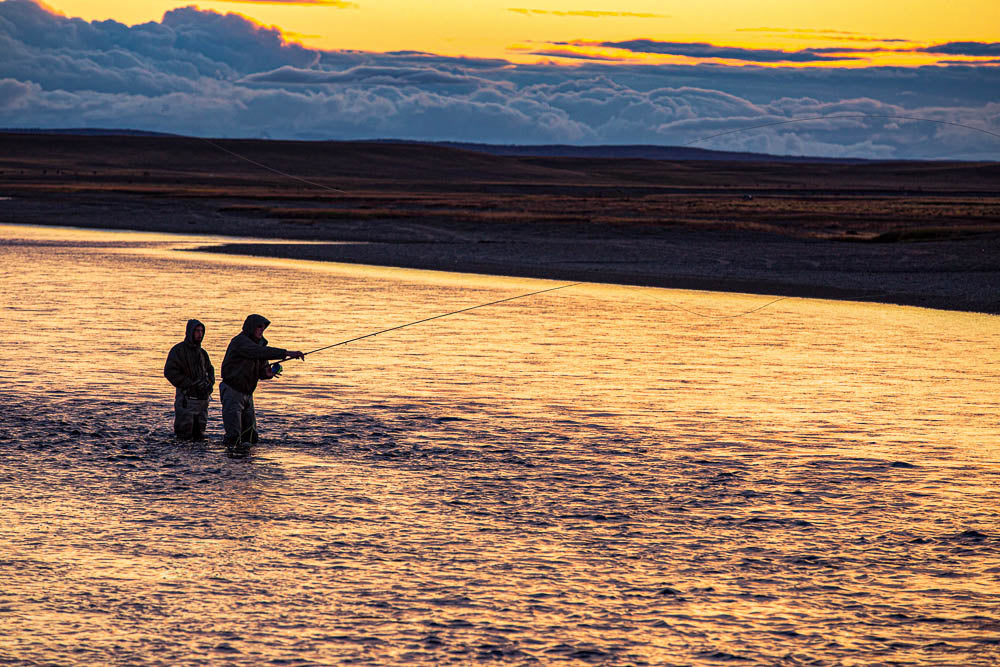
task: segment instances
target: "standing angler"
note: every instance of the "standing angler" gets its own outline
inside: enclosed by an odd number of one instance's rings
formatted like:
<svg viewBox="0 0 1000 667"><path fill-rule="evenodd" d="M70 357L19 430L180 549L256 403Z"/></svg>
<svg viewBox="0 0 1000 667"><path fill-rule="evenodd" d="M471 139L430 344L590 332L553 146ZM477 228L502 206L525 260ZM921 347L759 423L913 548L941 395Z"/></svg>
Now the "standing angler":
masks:
<svg viewBox="0 0 1000 667"><path fill-rule="evenodd" d="M207 419L208 405L215 382L215 373L207 353L202 347L205 330L204 325L196 319L190 319L187 323L184 341L178 343L171 348L164 367L164 376L176 388L174 430L177 437L183 439L203 440Z"/></svg>
<svg viewBox="0 0 1000 667"><path fill-rule="evenodd" d="M253 314L247 317L243 325L242 332L232 339L227 349L221 368L222 378L220 389L225 436L224 443L230 453L245 453L250 444L255 444L258 440L253 399L253 394L260 379L270 379L276 375L268 361L289 358L305 359L303 353L268 346L263 334L271 322L261 315Z"/></svg>

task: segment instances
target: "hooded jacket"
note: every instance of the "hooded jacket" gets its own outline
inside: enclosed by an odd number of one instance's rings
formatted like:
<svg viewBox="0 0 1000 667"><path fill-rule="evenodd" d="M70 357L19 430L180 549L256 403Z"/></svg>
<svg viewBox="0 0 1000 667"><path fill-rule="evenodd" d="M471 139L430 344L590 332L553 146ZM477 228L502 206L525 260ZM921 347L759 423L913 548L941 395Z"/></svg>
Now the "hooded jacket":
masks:
<svg viewBox="0 0 1000 667"><path fill-rule="evenodd" d="M267 346L267 339L253 340L254 329L259 326L269 327L270 321L260 315L252 314L247 317L243 325L242 332L233 338L229 344L221 368L222 379L227 385L244 394L252 394L260 379L265 379L269 360L284 359L288 350Z"/></svg>
<svg viewBox="0 0 1000 667"><path fill-rule="evenodd" d="M178 343L172 347L168 354L164 368L164 375L171 384L185 393L192 390L203 380L207 380L209 387L209 394L215 382L215 372L207 353L202 347L200 342L195 342L192 337L195 327L201 326L204 332L205 326L196 319L190 319L187 323L184 341Z"/></svg>

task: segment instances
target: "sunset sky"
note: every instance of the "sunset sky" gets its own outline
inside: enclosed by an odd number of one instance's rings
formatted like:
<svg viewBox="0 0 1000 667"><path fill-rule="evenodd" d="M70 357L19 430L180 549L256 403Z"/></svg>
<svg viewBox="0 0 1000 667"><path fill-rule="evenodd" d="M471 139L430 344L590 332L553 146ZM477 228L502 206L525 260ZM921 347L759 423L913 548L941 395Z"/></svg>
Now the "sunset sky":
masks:
<svg viewBox="0 0 1000 667"><path fill-rule="evenodd" d="M42 127L113 126L202 135L319 139L394 138L502 143L681 144L731 129L804 117L850 115L854 117L779 126L697 143L707 148L805 154L880 157L1000 157L1000 137L959 127L965 125L1000 134L1000 1L954 0L948 3L894 0L740 1L583 3L502 1L412 3L399 0L317 0L313 2L200 2L197 7L167 0L139 3L116 0L59 0L42 6L27 0L5 0L0 11L0 125Z"/></svg>
<svg viewBox="0 0 1000 667"><path fill-rule="evenodd" d="M606 44L646 41L676 44L706 44L737 49L783 51L794 54L811 49L832 50L823 61L790 61L796 65L836 63L840 66L870 66L874 64L917 65L955 59L955 55L926 53L921 49L949 42L992 42L1000 39L1000 3L993 0L959 0L947 3L913 0L821 0L810 2L783 0L702 0L696 3L641 0L587 3L545 0L525 3L521 0L438 0L424 3L395 0L316 0L312 2L259 2L198 2L198 7L223 13L236 12L260 24L279 27L288 38L318 49L345 49L382 52L413 50L445 55L503 58L518 62L539 62L551 53L561 52L649 63L719 61L723 59L695 58L679 53L656 53ZM128 24L158 21L166 11L185 4L167 0L139 3L122 0L60 0L48 6L62 14L93 20L113 19Z"/></svg>

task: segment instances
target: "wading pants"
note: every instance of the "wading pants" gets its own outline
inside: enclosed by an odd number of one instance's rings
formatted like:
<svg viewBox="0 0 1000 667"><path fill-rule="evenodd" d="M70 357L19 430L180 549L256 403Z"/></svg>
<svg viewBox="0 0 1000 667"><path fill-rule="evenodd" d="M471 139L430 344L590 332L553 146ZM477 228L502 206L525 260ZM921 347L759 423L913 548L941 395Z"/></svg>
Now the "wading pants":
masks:
<svg viewBox="0 0 1000 667"><path fill-rule="evenodd" d="M209 399L200 400L186 396L181 389L177 389L174 406L175 415L174 420L174 430L176 437L184 439L202 439L207 421Z"/></svg>
<svg viewBox="0 0 1000 667"><path fill-rule="evenodd" d="M224 443L229 446L236 446L256 443L258 439L256 428L255 414L252 394L244 394L221 382L220 387L220 392L222 407L222 414L225 432Z"/></svg>

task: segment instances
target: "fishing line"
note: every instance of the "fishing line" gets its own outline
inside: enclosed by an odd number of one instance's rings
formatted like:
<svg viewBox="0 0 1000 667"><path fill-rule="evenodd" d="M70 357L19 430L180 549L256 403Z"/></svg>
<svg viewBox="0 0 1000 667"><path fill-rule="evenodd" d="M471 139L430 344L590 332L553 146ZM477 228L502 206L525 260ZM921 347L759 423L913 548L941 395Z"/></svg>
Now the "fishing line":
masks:
<svg viewBox="0 0 1000 667"><path fill-rule="evenodd" d="M894 114L839 114L837 115L815 116L771 122L724 131L701 137L680 145L687 146L723 136L776 126L819 120L828 120L858 118L874 118L907 120L940 124L976 131L1000 139L1000 134L981 128L957 122ZM493 305L552 291L559 290L578 285L583 283L573 283L470 307L370 333L326 346L307 352L303 356L407 327ZM346 191L291 174L272 167L229 149L209 139L198 137L203 141L219 150L270 172L328 191L347 194ZM706 319L733 319L743 317L763 310L781 301L795 297L780 297L751 310L735 314L719 315L700 313L677 304L658 296L650 294L656 299L678 310ZM854 300L861 301L877 297L887 293L880 293L874 297L866 296L859 297Z"/></svg>
<svg viewBox="0 0 1000 667"><path fill-rule="evenodd" d="M360 340L423 323L478 309L540 294L564 289L582 284L581 282L572 283L497 300L437 315L352 338L319 348L303 354L305 356ZM277 362L279 363L290 360L291 356Z"/></svg>
<svg viewBox="0 0 1000 667"><path fill-rule="evenodd" d="M679 305L662 297L655 293L642 288L636 288L641 290L643 294L666 304L674 308L699 317L707 319L733 319L743 317L758 312L784 300L803 298L810 298L808 297L781 296L760 306L747 311L734 314L718 315L701 313ZM886 296L891 296L892 292L885 291L875 292L876 293L865 294L844 299L848 301L861 302L870 302L876 299Z"/></svg>
<svg viewBox="0 0 1000 667"><path fill-rule="evenodd" d="M711 139L732 134L781 125L818 120L829 120L841 118L878 118L912 120L953 126L977 131L1000 139L1000 134L977 127L956 122L900 115L876 114L839 114L835 115L818 116L770 122L721 132L708 135L680 145L687 146Z"/></svg>
<svg viewBox="0 0 1000 667"><path fill-rule="evenodd" d="M346 194L345 190L338 189L282 171L226 148L211 140L199 137L197 138L232 156L271 172L328 191Z"/></svg>
<svg viewBox="0 0 1000 667"><path fill-rule="evenodd" d="M699 312L686 308L661 297L654 293L649 291L643 290L643 294L650 296L674 308L702 318L711 319L732 319L741 317L755 313L781 301L795 297L784 296L777 298L759 307L743 312L735 314L719 315L699 313Z"/></svg>

